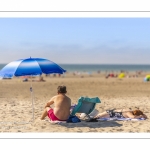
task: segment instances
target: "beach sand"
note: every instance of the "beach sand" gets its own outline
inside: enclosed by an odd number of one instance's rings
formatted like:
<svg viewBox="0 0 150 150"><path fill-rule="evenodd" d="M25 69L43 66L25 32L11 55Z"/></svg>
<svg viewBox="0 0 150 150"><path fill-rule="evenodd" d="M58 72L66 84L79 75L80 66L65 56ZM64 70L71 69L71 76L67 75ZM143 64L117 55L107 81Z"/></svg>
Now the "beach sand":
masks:
<svg viewBox="0 0 150 150"><path fill-rule="evenodd" d="M133 109L137 107L143 111L150 118L150 82L143 82L144 74L136 78L126 78L121 79L115 78L110 78L106 79L104 74L101 73L99 74L96 73L91 76L87 75L82 76L75 76L68 72L65 76L57 77L59 76L53 77L54 76L46 77L44 75L45 82L32 82L33 87L34 95L33 95L35 103L35 119L32 123L32 103L30 90L30 86L31 82L22 82L22 78L17 78L0 80L0 132L21 132L25 133L36 132L40 133L43 132L56 132L60 133L73 132L80 132L84 133L88 132L105 133L117 133L115 132L124 133L143 133L150 132L150 119L140 121L110 121L88 122L83 121L79 123L70 123L52 124L47 121L41 121L40 119L45 103L53 96L57 94L57 87L60 85L67 85L67 94L72 100L72 104L76 104L80 96L96 97L100 97L101 103L96 105L96 109L101 112L107 109L118 108L129 108Z"/></svg>

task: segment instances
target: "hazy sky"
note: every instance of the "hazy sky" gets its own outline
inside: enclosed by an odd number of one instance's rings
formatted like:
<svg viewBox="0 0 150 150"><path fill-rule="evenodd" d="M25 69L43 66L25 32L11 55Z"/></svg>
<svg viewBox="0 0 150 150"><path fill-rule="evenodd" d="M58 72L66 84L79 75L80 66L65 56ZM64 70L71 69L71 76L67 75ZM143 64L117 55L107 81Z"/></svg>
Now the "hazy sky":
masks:
<svg viewBox="0 0 150 150"><path fill-rule="evenodd" d="M87 64L150 64L150 18L0 18L0 63L7 63L21 58L36 57L46 58L60 64L80 64L78 63Z"/></svg>

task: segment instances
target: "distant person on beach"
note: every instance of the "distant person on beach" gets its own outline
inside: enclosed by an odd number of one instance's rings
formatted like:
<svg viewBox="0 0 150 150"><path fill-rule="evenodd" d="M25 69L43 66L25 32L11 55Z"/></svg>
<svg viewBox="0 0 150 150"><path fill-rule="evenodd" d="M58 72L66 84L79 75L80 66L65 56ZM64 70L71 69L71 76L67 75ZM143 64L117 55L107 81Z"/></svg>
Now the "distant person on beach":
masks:
<svg viewBox="0 0 150 150"><path fill-rule="evenodd" d="M46 103L44 111L41 117L41 120L43 120L47 115L51 121L65 121L69 118L70 114L71 103L71 99L67 96L66 95L67 91L66 90L66 86L58 86L57 91L57 95L53 97ZM54 104L54 108L51 107L52 104Z"/></svg>
<svg viewBox="0 0 150 150"><path fill-rule="evenodd" d="M40 76L38 80L32 80L34 83L34 81L37 82L45 82L44 78L41 76Z"/></svg>
<svg viewBox="0 0 150 150"><path fill-rule="evenodd" d="M43 77L41 75L38 81L40 82L44 82L45 81Z"/></svg>
<svg viewBox="0 0 150 150"><path fill-rule="evenodd" d="M24 79L21 81L25 82L28 82L28 76L23 76Z"/></svg>
<svg viewBox="0 0 150 150"><path fill-rule="evenodd" d="M116 75L112 73L108 74L104 77L106 78L110 78L109 77L115 78L119 76L116 74Z"/></svg>
<svg viewBox="0 0 150 150"><path fill-rule="evenodd" d="M112 110L107 110L101 113L100 113L96 116L93 118L110 118L108 117L112 118L114 117L121 118L129 118L134 119L143 118L147 119L147 117L141 110L137 109L132 111L133 110L127 109L114 109Z"/></svg>
<svg viewBox="0 0 150 150"><path fill-rule="evenodd" d="M28 78L24 78L23 81L23 82L27 82L28 80Z"/></svg>

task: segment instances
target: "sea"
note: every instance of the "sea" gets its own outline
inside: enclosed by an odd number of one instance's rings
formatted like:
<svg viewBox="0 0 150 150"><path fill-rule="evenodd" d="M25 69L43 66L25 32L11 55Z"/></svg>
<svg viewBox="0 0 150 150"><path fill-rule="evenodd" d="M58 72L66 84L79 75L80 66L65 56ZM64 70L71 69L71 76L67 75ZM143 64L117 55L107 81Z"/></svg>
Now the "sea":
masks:
<svg viewBox="0 0 150 150"><path fill-rule="evenodd" d="M60 66L64 69L65 69L69 72L74 72L76 71L81 72L85 71L86 72L99 72L97 71L106 72L110 72L114 71L112 72L128 71L133 71L131 72L137 71L141 71L150 72L150 65L124 65L120 64L122 65L116 64L61 64Z"/></svg>
<svg viewBox="0 0 150 150"><path fill-rule="evenodd" d="M141 71L150 72L150 64L145 65L141 64L136 65L130 64L126 65L128 64L57 64L68 72L99 72L97 71L104 72L109 72L116 71L114 72L125 71L133 71L131 72L137 71ZM0 69L1 69L7 64L0 64Z"/></svg>

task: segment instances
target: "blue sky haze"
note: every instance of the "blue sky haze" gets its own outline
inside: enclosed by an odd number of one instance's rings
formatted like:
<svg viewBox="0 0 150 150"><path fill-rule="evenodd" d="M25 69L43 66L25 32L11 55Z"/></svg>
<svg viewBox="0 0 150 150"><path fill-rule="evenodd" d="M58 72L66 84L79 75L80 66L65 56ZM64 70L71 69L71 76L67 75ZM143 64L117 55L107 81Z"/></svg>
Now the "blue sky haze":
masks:
<svg viewBox="0 0 150 150"><path fill-rule="evenodd" d="M150 64L150 58L149 60L150 52L150 18L0 18L0 63L5 63L22 58L33 57L37 57L46 58L60 64Z"/></svg>

